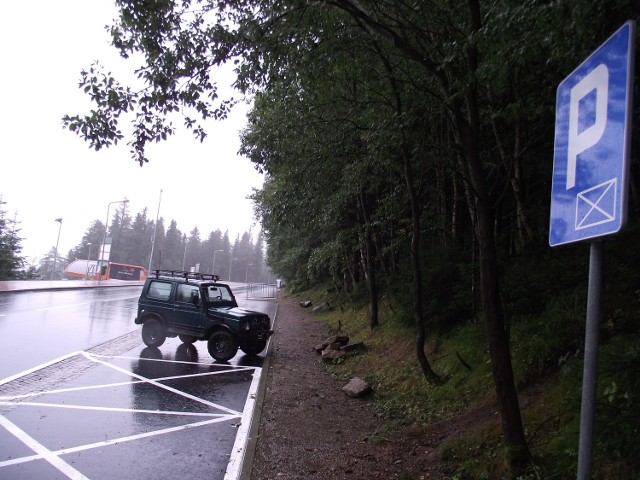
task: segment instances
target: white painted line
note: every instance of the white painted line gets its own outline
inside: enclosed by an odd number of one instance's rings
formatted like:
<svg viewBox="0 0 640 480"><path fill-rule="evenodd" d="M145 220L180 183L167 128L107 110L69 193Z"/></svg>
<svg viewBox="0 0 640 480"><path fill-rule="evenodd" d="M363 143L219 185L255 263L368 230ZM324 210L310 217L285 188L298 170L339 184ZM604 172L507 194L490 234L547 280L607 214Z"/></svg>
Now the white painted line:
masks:
<svg viewBox="0 0 640 480"><path fill-rule="evenodd" d="M133 409L114 407L87 406L83 405L59 404L36 402L20 402L18 406L50 407L50 408L73 409L81 410L102 411L136 413L141 413L165 415L190 416L217 417L228 417L229 415L200 412L192 412L160 410L151 410ZM14 406L16 404L12 402L4 402L0 401L0 405Z"/></svg>
<svg viewBox="0 0 640 480"><path fill-rule="evenodd" d="M37 366L19 373L15 375L0 380L0 386L5 384L11 381L18 379L36 371L40 370L49 366L67 359L77 355L80 355L84 352L80 351L75 351L46 363Z"/></svg>
<svg viewBox="0 0 640 480"><path fill-rule="evenodd" d="M261 374L261 370L256 370L254 375L252 381L247 397L241 420L241 424L238 430L225 474L224 480L238 480L241 474L252 421L253 417Z"/></svg>
<svg viewBox="0 0 640 480"><path fill-rule="evenodd" d="M90 304L85 302L86 303L69 304L42 308L36 309L34 310L40 312L43 311L54 310L67 308L71 307L84 306Z"/></svg>
<svg viewBox="0 0 640 480"><path fill-rule="evenodd" d="M134 435L126 437L122 437L95 443L73 447L56 451L50 452L51 454L59 456L61 455L75 453L88 450L146 438L149 437L171 433L222 422L238 417L232 416L219 417L220 418L183 425ZM0 468L23 463L44 458L41 454L18 458L0 462Z"/></svg>
<svg viewBox="0 0 640 480"><path fill-rule="evenodd" d="M17 438L30 448L37 453L39 457L45 460L69 478L73 480L83 480L88 478L75 469L52 452L43 445L38 442L5 417L0 414L0 424Z"/></svg>
<svg viewBox="0 0 640 480"><path fill-rule="evenodd" d="M203 399L161 383L153 379L150 379L112 364L95 358L93 355L86 352L81 352L85 357L95 362L109 367L115 370L138 379L142 380L155 386L192 400L209 406L213 408L221 410L230 414L240 416L241 413L223 406Z"/></svg>
<svg viewBox="0 0 640 480"><path fill-rule="evenodd" d="M92 353L91 354L92 356L97 357L111 359L117 359L140 360L155 362L176 363L180 364L197 365L211 367L211 366L225 369L218 372L210 372L213 373L224 373L231 370L243 370L260 369L260 367L230 365L219 365L203 362L196 362L162 359L146 358L126 356L114 356Z"/></svg>
<svg viewBox="0 0 640 480"><path fill-rule="evenodd" d="M26 394L11 396L0 396L0 400L9 401L13 401L42 395L64 393L114 387L125 386L143 383L147 383L147 380L133 380L131 381L126 381L106 384L92 385L61 389L37 391ZM154 380L158 382L172 380L188 378L192 378L224 374L235 373L244 371L245 370L225 370L227 371L213 372L208 372L186 375L179 375L155 378ZM246 371L252 371L257 367L248 367Z"/></svg>

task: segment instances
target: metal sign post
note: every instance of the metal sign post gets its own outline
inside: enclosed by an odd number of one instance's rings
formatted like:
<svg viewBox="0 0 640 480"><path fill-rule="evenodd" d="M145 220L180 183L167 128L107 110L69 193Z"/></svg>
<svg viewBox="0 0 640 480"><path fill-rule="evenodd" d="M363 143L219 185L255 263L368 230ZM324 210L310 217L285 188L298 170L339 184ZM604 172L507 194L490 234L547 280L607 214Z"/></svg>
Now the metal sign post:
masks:
<svg viewBox="0 0 640 480"><path fill-rule="evenodd" d="M559 84L557 92L555 136L549 242L552 247L579 241L591 240L588 295L578 465L578 480L591 479L592 444L595 408L602 274L602 244L600 238L620 232L626 221L633 86L633 67L635 44L635 21L628 21Z"/></svg>

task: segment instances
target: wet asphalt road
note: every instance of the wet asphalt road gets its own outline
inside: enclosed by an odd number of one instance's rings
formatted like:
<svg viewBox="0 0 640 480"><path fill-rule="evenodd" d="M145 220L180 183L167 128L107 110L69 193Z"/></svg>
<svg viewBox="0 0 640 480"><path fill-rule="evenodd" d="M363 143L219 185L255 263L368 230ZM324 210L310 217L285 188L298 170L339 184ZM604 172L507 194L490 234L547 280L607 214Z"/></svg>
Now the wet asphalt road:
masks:
<svg viewBox="0 0 640 480"><path fill-rule="evenodd" d="M145 347L140 338L140 327L133 324L140 287L0 294L0 479L83 478L101 479L142 478L173 478L187 475L191 478L230 479L238 477L265 353L258 357L246 357L241 352L228 364L218 364L209 355L204 341L188 347L176 339L168 339L158 350ZM264 311L274 318L275 301L246 300L241 289L234 288L239 303L246 308Z"/></svg>

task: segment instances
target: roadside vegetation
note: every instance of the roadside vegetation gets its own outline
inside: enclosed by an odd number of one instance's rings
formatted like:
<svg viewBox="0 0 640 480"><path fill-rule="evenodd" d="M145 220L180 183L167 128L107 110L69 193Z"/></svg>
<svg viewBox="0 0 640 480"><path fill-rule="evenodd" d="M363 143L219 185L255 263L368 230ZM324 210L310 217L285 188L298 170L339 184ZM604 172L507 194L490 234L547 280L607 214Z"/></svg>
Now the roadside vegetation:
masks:
<svg viewBox="0 0 640 480"><path fill-rule="evenodd" d="M345 381L357 375L372 385L374 392L370 398L382 419L377 433L381 438L409 427L413 433L425 430L440 422L443 439L436 458L448 468L452 478L473 480L507 478L509 470L502 453L503 438L489 363L486 329L480 318L460 316L445 322L437 316L438 308L428 315L429 334L425 346L434 369L443 379L441 386L426 383L414 355L415 328L402 306L404 300L395 293L410 286L410 281L383 288L379 327L374 332L369 328L366 292L339 293L329 286L318 286L309 290L287 292L317 305L326 301L334 307L330 313L317 314L326 324L327 334L337 332L350 337L351 342L364 342L367 350L327 367L330 372ZM526 436L533 460L521 479L574 479L577 469L580 403L588 270L588 247L583 245L519 256L504 267L506 309L511 312L510 341L513 362ZM622 480L638 478L640 449L636 440L640 430L640 380L636 373L640 367L640 331L637 321L640 298L636 274L629 271L640 259L640 253L632 247L638 234L637 227L623 235L607 242L598 379L593 478ZM437 279L443 257L433 255L425 269L425 284Z"/></svg>

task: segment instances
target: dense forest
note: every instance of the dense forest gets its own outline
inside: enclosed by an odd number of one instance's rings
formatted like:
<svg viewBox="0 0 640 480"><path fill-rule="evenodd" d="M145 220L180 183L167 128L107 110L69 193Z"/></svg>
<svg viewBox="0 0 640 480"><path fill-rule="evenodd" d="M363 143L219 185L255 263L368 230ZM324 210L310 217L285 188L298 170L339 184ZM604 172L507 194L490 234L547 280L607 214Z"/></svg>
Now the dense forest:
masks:
<svg viewBox="0 0 640 480"><path fill-rule="evenodd" d="M142 266L147 269L184 270L193 269L202 273L214 273L224 280L241 282L274 283L275 279L266 263L264 238L261 232L254 234L250 231L237 236L232 242L227 231L216 230L203 237L196 225L187 235L178 228L177 221L171 220L167 229L164 219L159 216L156 229L154 220L147 217L147 209L132 216L128 213L126 203L118 207L113 214L107 234L111 241L111 262ZM53 247L44 254L37 265L29 265L21 254L22 248L18 218L8 218L6 212L2 207L5 203L0 196L0 280L49 279L63 279L65 266L76 259L101 260L101 247L105 234L105 225L99 220L94 220L89 226L77 245L64 255Z"/></svg>
<svg viewBox="0 0 640 480"><path fill-rule="evenodd" d="M638 1L440 1L369 0L283 1L240 0L221 2L187 0L147 2L116 1L121 15L110 28L114 47L125 57L145 58L137 73L145 88L124 87L96 64L82 73L81 87L96 104L91 114L65 116L64 124L98 150L126 138L118 125L125 117L133 122L129 144L134 161L148 163L145 146L174 133L173 119L180 118L197 138L204 138L203 120L224 118L237 99L219 98L213 73L221 63L235 62L238 91L254 101L240 149L265 175L264 187L253 196L267 246L268 265L293 288L308 289L322 284L343 295L366 293L370 329L380 328L381 304L395 304L394 313L415 326L415 355L424 381L435 388L448 380L434 367L425 347L428 338L480 321L485 325L487 360L497 401L508 468L514 477L531 468L533 456L522 419L517 387L531 382L570 350L584 332L575 328L573 316L560 318L557 347L541 351L526 373L514 368L514 330L518 320L542 315L558 296L584 293L583 263L576 247L549 251L548 240L556 87L587 55L629 19L638 19ZM638 104L632 114L635 125L630 182L630 226L638 221ZM620 447L614 453L631 472L637 465L637 453ZM614 322L609 335L629 334L629 322ZM639 400L631 387L623 397L637 407ZM624 305L638 305L633 293Z"/></svg>
<svg viewBox="0 0 640 480"><path fill-rule="evenodd" d="M154 230L154 220L147 217L147 210L138 213L133 217L127 214L126 204L117 208L108 231L111 239L111 262L139 265L150 269L183 270L193 269L202 273L214 273L224 280L243 282L247 281L265 283L275 281L265 263L264 241L260 231L254 239L251 232L246 232L231 241L227 231L214 230L204 238L196 226L187 235L179 229L176 221L172 220L166 229L163 217L158 218L157 229ZM102 243L105 230L104 224L96 219L86 231L80 243L68 252L62 266L76 259L99 260L101 255L100 247ZM40 269L45 272L50 271L52 258L55 253L55 248L43 261ZM153 244L153 258L150 257ZM57 267L57 275L62 275Z"/></svg>

